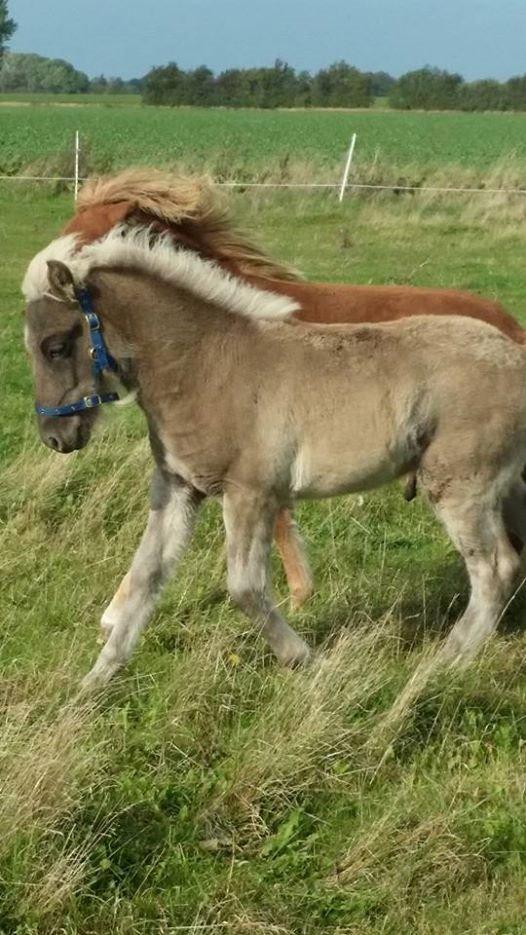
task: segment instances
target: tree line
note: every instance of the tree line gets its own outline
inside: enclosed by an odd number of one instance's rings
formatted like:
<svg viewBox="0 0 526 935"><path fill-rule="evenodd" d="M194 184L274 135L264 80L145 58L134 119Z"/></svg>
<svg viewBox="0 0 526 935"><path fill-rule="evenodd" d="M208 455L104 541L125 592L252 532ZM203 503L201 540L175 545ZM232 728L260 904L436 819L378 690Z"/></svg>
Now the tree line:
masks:
<svg viewBox="0 0 526 935"><path fill-rule="evenodd" d="M0 71L0 92L24 92L73 94L96 93L139 93L141 89L141 80L124 81L120 78L108 78L101 76L91 79L83 72L75 69L73 65L63 59L52 59L30 53L12 53L6 52L3 56Z"/></svg>
<svg viewBox="0 0 526 935"><path fill-rule="evenodd" d="M429 67L409 72L396 79L385 72L362 72L342 60L312 75L307 72L297 72L289 65L278 60L272 68L230 69L216 75L205 66L189 71L182 70L174 63L151 70L142 81L143 100L148 104L245 107L370 107L376 97L386 97L390 106L397 109L485 111L526 111L526 75L514 77L504 82L489 79L467 82L458 74Z"/></svg>
<svg viewBox="0 0 526 935"><path fill-rule="evenodd" d="M526 75L513 77L504 82L488 79L466 82L461 75L429 67L403 74L394 84L389 95L390 106L399 109L485 111L489 110L508 111L526 111Z"/></svg>
<svg viewBox="0 0 526 935"><path fill-rule="evenodd" d="M228 69L216 75L205 66L185 71L174 63L152 69L145 77L129 80L99 76L91 79L65 60L47 58L34 54L2 52L0 41L0 92L39 92L77 94L94 93L140 93L146 104L174 106L217 106L266 108L289 107L371 107L376 97L385 97L392 108L409 110L526 111L526 75L514 77L504 82L489 79L467 82L458 74L429 67L409 72L396 79L385 72L364 72L341 60L314 74L304 71L297 72L286 63L278 60L270 67ZM0 0L0 27L3 1Z"/></svg>
<svg viewBox="0 0 526 935"><path fill-rule="evenodd" d="M228 69L216 75L205 66L185 72L175 63L153 69L145 76L143 84L143 100L148 104L179 106L184 105L273 108L280 107L370 107L377 95L385 94L395 82L387 73L366 73L343 61L339 61L313 74L306 71L297 72L287 63L277 60L273 66L241 69Z"/></svg>

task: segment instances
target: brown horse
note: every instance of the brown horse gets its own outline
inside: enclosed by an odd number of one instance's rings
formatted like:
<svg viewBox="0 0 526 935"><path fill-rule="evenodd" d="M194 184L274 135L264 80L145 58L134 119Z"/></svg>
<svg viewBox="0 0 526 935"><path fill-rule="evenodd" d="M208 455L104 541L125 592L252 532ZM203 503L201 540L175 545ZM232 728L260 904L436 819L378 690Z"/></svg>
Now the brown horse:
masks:
<svg viewBox="0 0 526 935"><path fill-rule="evenodd" d="M482 320L494 326L520 345L526 343L526 331L496 302L462 291L396 285L378 286L303 282L292 268L272 259L237 229L213 185L206 178L180 176L148 168L128 170L115 175L88 182L80 192L77 212L64 229L64 233L76 233L80 245L98 240L120 223L132 227L148 225L154 232L169 233L174 246L182 246L218 263L225 269L260 289L288 296L301 306L294 316L305 321L323 323L350 323L390 321L413 315L460 315ZM275 540L282 559L294 606L298 606L311 594L312 582L298 530L288 509L282 509L278 515L275 531ZM409 475L405 496L411 500L416 491L416 476Z"/></svg>

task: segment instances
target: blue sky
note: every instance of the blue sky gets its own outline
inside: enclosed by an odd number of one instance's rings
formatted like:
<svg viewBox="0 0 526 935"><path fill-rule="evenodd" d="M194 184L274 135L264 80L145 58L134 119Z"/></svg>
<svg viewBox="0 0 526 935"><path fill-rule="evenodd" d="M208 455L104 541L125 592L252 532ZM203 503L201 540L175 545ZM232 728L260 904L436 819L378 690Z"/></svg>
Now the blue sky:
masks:
<svg viewBox="0 0 526 935"><path fill-rule="evenodd" d="M9 10L20 26L11 42L11 49L64 58L91 76L101 73L128 77L141 76L152 66L174 60L184 69L207 63L214 71L228 67L271 64L277 56L299 69L315 70L342 58L365 70L386 70L395 75L428 63L462 73L466 78L489 77L504 78L526 72L526 0L353 0L184 0L140 0L9 0Z"/></svg>

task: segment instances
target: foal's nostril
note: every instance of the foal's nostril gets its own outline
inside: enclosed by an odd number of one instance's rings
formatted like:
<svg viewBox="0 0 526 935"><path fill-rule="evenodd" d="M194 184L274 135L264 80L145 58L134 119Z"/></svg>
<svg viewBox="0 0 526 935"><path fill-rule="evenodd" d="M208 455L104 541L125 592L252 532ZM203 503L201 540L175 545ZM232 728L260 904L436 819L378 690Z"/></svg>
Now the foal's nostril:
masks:
<svg viewBox="0 0 526 935"><path fill-rule="evenodd" d="M47 439L48 446L56 450L58 450L60 446L59 441L55 436L49 435Z"/></svg>

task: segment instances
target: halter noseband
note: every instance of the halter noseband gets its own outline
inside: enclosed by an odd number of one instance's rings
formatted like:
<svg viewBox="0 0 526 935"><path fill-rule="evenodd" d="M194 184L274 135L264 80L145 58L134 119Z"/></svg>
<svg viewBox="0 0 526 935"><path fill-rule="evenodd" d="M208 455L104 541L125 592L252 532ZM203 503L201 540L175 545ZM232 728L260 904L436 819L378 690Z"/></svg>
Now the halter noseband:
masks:
<svg viewBox="0 0 526 935"><path fill-rule="evenodd" d="M94 311L91 294L87 288L80 288L75 290L75 295L88 326L88 336L90 345L89 352L92 362L92 371L95 389L98 376L106 370L116 372L118 368L115 360L110 354L106 346L102 332L100 319ZM100 394L95 392L74 402L53 407L35 404L36 414L53 417L68 416L99 406L104 403L114 402L120 398L117 392L108 392Z"/></svg>

